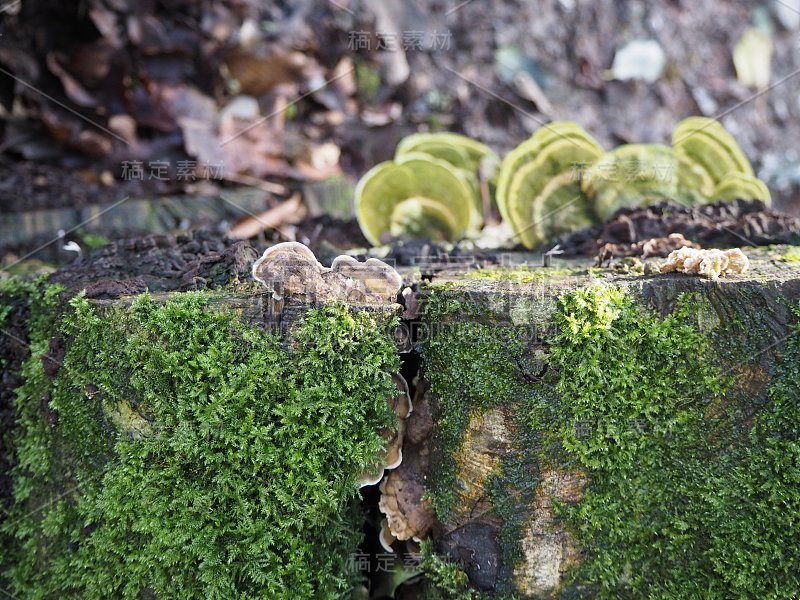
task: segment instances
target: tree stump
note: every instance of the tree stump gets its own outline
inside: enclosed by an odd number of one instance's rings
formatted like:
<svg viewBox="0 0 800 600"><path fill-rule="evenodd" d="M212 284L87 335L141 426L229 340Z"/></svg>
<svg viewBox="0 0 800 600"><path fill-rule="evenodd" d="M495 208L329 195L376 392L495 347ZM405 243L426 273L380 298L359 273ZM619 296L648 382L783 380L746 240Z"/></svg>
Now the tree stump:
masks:
<svg viewBox="0 0 800 600"><path fill-rule="evenodd" d="M724 528L723 519L756 519L751 525L775 554L800 553L800 535L770 531L768 519L800 518L800 496L793 478L798 473L788 448L784 448L788 479L784 482L763 463L749 464L748 457L779 441L797 450L798 413L784 408L800 401L794 380L798 366L794 345L800 289L800 269L781 260L781 252L746 248L753 265L747 273L712 280L681 274L634 275L582 268L581 262L559 261L558 268L440 273L423 291L419 344L433 425L426 449L430 456L424 476L437 520L430 533L437 551L467 573L470 588L495 595L514 594L524 597L625 596L672 594L685 598L703 588L711 597L797 591L798 577L786 575L798 560L760 564L764 554L736 527ZM676 374L644 368L637 337L616 356L599 357L581 344L609 343L606 334L589 335L579 329L598 323L580 322L586 302L603 301L606 287L623 291L632 312L624 327L659 328L645 343L674 362ZM719 479L721 507L699 509L699 502L715 503L712 489L687 489L702 484L697 475L674 481L677 491L654 502L645 491L631 491L627 501L621 485L601 480L635 472L636 467L605 464L615 454L620 462L663 456L667 471L684 459L688 465L701 455L737 472L737 478L711 468L706 475ZM699 551L686 559L708 582L684 581L688 574L657 566L681 562L668 547L653 555L633 542L677 544L678 535L628 531L606 536L616 523L592 521L592 502L581 508L587 492L620 508L620 519L636 513L643 522L653 517L644 510L660 504L676 511L671 521ZM669 397L672 384L688 395L689 409L675 402L667 413L653 417L645 404L627 429L609 411L635 404L641 391L654 390L651 401ZM626 360L633 373L651 375L653 379L619 383L591 370ZM774 497L749 514L737 505L758 499L758 492L743 486L738 477L761 480L762 490L775 483ZM701 419L684 431L697 439L672 441L659 432L675 416ZM685 369L698 377L696 384L679 380L685 360L697 361L714 376L702 381L699 369ZM593 315L608 318L607 335L616 336L617 306L599 305ZM564 389L579 393L582 383L598 385L575 403L557 398ZM697 336L697 353L665 337L676 333ZM569 345L571 361L554 365L550 353L562 354ZM599 293L565 302L577 290L600 289ZM637 445L660 444L662 449L637 453ZM743 547L743 558L732 560L730 545ZM657 486L655 476L637 478L638 484ZM630 542L628 565L617 555ZM693 512L713 513L706 524ZM607 519L616 513L600 511L598 519ZM574 325L575 342L570 344L568 329ZM746 577L734 568L751 569ZM626 504L642 503L641 511Z"/></svg>
<svg viewBox="0 0 800 600"><path fill-rule="evenodd" d="M798 583L800 548L796 524L800 511L794 450L800 422L789 407L800 404L794 336L800 289L800 267L785 259L782 249L751 249L751 270L714 281L681 274L642 275L595 268L580 260L562 260L553 268L500 268L481 270L443 270L420 286L420 314L402 322L398 348L412 372L420 358L413 411L407 423L402 465L386 475L381 487L404 540L429 538L439 561L427 562L431 583L463 570L449 585L431 585L429 593L532 597L631 596L791 596ZM289 328L307 313L309 306L279 301L250 282L250 266L258 254L246 243L233 244L206 237L155 236L112 245L86 263L73 265L50 278L74 295L82 289L99 314L129 307L135 295L150 289L156 302L166 302L194 289L215 290L207 301L245 323L264 329ZM13 305L5 313L3 378L14 387L25 384L20 370L30 342L41 343L43 324L29 323L31 305ZM102 422L128 430L133 440L148 429L147 415L134 406L107 413ZM57 416L45 398L31 427L52 428ZM64 339L53 333L42 359L64 360ZM511 255L511 263L531 260L531 255ZM14 394L4 389L5 415ZM749 526L763 543L746 536Z"/></svg>

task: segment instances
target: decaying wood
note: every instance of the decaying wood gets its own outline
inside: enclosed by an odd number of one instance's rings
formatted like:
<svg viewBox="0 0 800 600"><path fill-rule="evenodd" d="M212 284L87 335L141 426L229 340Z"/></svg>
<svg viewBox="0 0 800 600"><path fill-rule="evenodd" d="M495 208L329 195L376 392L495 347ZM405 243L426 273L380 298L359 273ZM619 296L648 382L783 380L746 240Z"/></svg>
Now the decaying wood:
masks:
<svg viewBox="0 0 800 600"><path fill-rule="evenodd" d="M767 249L744 249L752 264L746 273L725 275L716 280L687 274L622 275L606 271L599 279L626 289L640 307L665 315L672 311L680 294L695 292L713 308L700 327L715 328L728 321L757 316L760 338L766 340L762 347L754 348L748 363L727 365L736 382L735 392L756 408L763 400L792 328L791 306L800 300L800 267L776 260ZM484 483L511 448L510 440L514 437L513 407L503 406L473 413L455 457L457 472L455 487L457 496L452 515L443 523L435 522L430 533L438 550L464 568L473 587L492 591L497 584L502 554L498 540L502 518L485 492ZM553 502L574 503L581 499L587 480L585 473L539 464L539 483L532 499L517 506L525 524L519 532L523 558L512 570L517 592L524 597L551 597L563 586L566 572L580 560L580 548L553 511ZM563 274L564 267L576 266L574 260L561 260L552 277L526 284L503 278L465 279L463 273L441 273L438 282L452 281L458 285L437 287L434 294L449 296L471 306L461 314L451 314L446 318L455 323L471 321L500 326L527 325L534 329L539 342L546 343L552 331L552 318L558 307L558 298L565 292L598 280L586 273ZM423 474L430 481L436 481L437 473L429 470ZM436 333L436 323L425 323L425 330ZM441 415L433 414L434 427Z"/></svg>
<svg viewBox="0 0 800 600"><path fill-rule="evenodd" d="M605 270L600 276L586 272L587 261L562 260L536 281L524 282L500 278L465 278L463 272L440 272L435 281L458 283L423 293L419 303L424 308L425 294L451 295L455 299L468 298L479 310L447 317L456 321L477 321L499 326L526 325L535 328L539 341L546 341L561 294L600 279L625 288L640 306L667 315L681 294L692 291L708 301L713 310L706 316L709 326L756 313L763 337L773 342L757 349L748 365L730 365L740 393L756 403L763 399L792 324L790 305L800 300L800 266L775 260L767 249L744 249L752 263L747 273L726 275L715 281L684 274L624 275ZM414 408L407 421L402 465L386 474L381 485L383 509L394 513L389 521L396 537L411 540L430 536L441 553L462 563L474 588L493 590L503 565L499 537L503 521L485 490L487 480L510 451L514 434L513 406L473 413L455 457L457 467L455 508L445 522L438 522L425 492L438 473L431 470L429 441L439 418L424 380L417 380ZM264 327L289 324L309 309L301 298L277 298L269 291L230 291L229 282L250 280L250 268L258 253L247 243L222 242L202 237L152 236L139 241L120 242L83 264L74 265L52 277L76 291L85 287L96 306L107 307L129 302L131 295L150 289L159 299L184 289L219 288L211 300ZM580 549L553 512L553 501L578 502L586 483L585 474L548 465L540 470L540 484L530 500L517 506L524 524L519 531L523 560L513 568L513 577L521 596L547 596L562 585L565 573L580 559ZM363 310L402 310L401 305L373 305L359 306ZM532 259L530 255L511 256L511 262ZM435 323L427 323L427 329L435 332Z"/></svg>

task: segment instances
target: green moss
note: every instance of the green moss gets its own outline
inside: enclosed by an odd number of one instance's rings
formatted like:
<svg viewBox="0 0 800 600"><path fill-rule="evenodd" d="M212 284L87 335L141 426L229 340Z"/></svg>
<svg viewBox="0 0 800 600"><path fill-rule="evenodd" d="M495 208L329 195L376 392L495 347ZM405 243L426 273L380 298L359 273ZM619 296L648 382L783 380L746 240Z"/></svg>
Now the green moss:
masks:
<svg viewBox="0 0 800 600"><path fill-rule="evenodd" d="M472 600L474 592L470 589L468 578L458 565L445 560L436 553L433 544L430 540L424 540L421 545L422 553L422 561L421 566L433 588L432 597L444 600Z"/></svg>
<svg viewBox="0 0 800 600"><path fill-rule="evenodd" d="M524 342L524 328L466 321L462 318L476 308L467 301L449 298L437 298L434 293L425 304L424 320L436 329L423 343L422 350L426 376L433 390L437 420L432 442L431 469L435 476L430 478L429 494L435 511L441 520L447 519L457 498L456 487L456 467L454 452L462 443L464 433L474 412L517 402L527 394L526 369L536 373L538 366L533 364ZM459 321L453 321L447 317L458 313Z"/></svg>
<svg viewBox="0 0 800 600"><path fill-rule="evenodd" d="M792 264L796 264L800 263L800 247L796 246L788 246L780 256L780 261Z"/></svg>
<svg viewBox="0 0 800 600"><path fill-rule="evenodd" d="M24 366L25 382L17 393L18 432L13 441L18 461L13 471L15 504L2 529L15 543L4 546L0 560L11 592L21 597L206 597L333 598L346 593L353 583L349 561L361 538L361 518L356 507L356 480L361 471L375 466L382 443L379 429L392 423L385 397L395 391L389 373L399 368L394 344L377 317L333 305L309 312L293 332L288 350L279 338L211 307L207 293L183 293L162 304L142 295L130 306L97 310L79 296L63 319L57 319L62 304L57 288L49 288L42 297L32 296L31 357ZM54 382L45 375L41 359L59 326L66 338L66 356ZM57 425L46 417L44 408L57 415Z"/></svg>
<svg viewBox="0 0 800 600"><path fill-rule="evenodd" d="M693 326L691 302L684 298L675 313L662 320L638 309L617 288L595 286L564 295L558 319L560 330L550 349L551 378L561 398L550 415L558 433L553 436L560 463L574 464L591 477L583 499L576 505L558 508L584 550L584 561L572 579L595 586L598 597L707 598L792 598L800 587L800 537L795 522L800 514L799 458L800 396L797 341L770 392L770 405L759 413L747 437L724 434L737 431L736 422L741 417L732 403L725 409L723 380L708 339Z"/></svg>
<svg viewBox="0 0 800 600"><path fill-rule="evenodd" d="M430 329L422 344L424 372L431 386L434 412L437 416L433 433L428 493L438 517L445 523L451 515L458 497L456 450L463 444L465 432L472 417L500 406L509 417L513 434L497 468L485 481L486 494L492 503L492 517L500 519L499 543L502 560L494 598L513 593L514 568L522 556L520 540L539 476L538 455L530 450L541 445L542 424L534 425L527 416L533 412L542 412L541 405L548 401L546 388L532 384L542 375L546 367L545 347L530 336L539 330L532 321L519 322L509 315L511 323L501 322L499 313L486 320L487 312L483 305L452 289L445 293L438 289L427 288L429 293L425 298L423 319ZM533 298L532 303L542 306L543 300ZM442 597L456 597L452 590ZM507 312L515 312L512 305Z"/></svg>
<svg viewBox="0 0 800 600"><path fill-rule="evenodd" d="M502 281L507 281L515 283L529 283L545 281L552 279L564 277L587 272L585 269L567 268L524 267L520 266L519 267L509 268L478 269L470 271L463 276L463 279L468 281L475 280Z"/></svg>

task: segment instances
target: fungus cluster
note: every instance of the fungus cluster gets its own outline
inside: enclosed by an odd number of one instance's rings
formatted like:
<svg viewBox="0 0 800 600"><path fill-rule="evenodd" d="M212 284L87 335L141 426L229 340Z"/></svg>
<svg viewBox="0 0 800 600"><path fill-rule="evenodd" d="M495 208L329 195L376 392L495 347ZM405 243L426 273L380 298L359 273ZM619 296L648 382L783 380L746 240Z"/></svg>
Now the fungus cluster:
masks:
<svg viewBox="0 0 800 600"><path fill-rule="evenodd" d="M362 263L347 255L337 257L329 268L323 267L309 248L297 242L285 242L268 248L252 267L252 276L271 291L276 301L291 297L310 303L322 302L335 300L358 303L378 303L395 302L402 286L402 278L392 267L377 259L371 258Z"/></svg>
<svg viewBox="0 0 800 600"><path fill-rule="evenodd" d="M669 198L690 205L742 198L770 201L769 189L754 174L749 161L735 139L716 120L692 116L678 123L672 134L672 145L652 144L625 144L607 152L577 122L557 121L541 127L506 156L499 167L494 198L501 215L521 244L530 249L551 239L609 218L620 208L642 206ZM483 224L483 214L498 158L487 146L459 134L412 134L399 143L394 160L377 165L360 180L355 193L358 220L366 237L374 246L401 236L424 237L439 241L453 241L465 235L474 235Z"/></svg>
<svg viewBox="0 0 800 600"><path fill-rule="evenodd" d="M718 200L733 200L739 198L763 200L768 206L771 198L768 188L761 180L755 177L749 161L733 136L716 120L699 117L690 117L680 122L675 128L672 135L672 144L678 160L677 178L679 199L701 203Z"/></svg>
<svg viewBox="0 0 800 600"><path fill-rule="evenodd" d="M661 273L674 272L699 275L715 280L724 275L738 273L744 273L749 267L749 260L740 249L721 250L715 249L699 249L688 247L684 247L670 253L666 262L660 267Z"/></svg>
<svg viewBox="0 0 800 600"><path fill-rule="evenodd" d="M301 243L287 242L268 248L252 267L253 277L268 288L276 300L292 298L300 302L312 303L330 301L392 303L396 301L402 285L402 277L392 268L378 259L370 259L362 263L349 256L336 257L329 269L320 265L312 251ZM359 478L359 487L381 484L380 508L385 515L380 537L381 544L390 552L393 540L416 538L429 528L432 517L423 510L426 505L422 500L423 489L420 484L415 494L401 496L403 478L394 478L390 484L385 472L401 467L408 420L413 411L408 382L397 372L391 376L397 393L387 398L388 405L395 415L394 425L380 431L385 443L377 469L364 472ZM405 507L411 501L412 509Z"/></svg>
<svg viewBox="0 0 800 600"><path fill-rule="evenodd" d="M402 449L405 433L406 421L413 409L407 382L400 374L393 374L392 378L397 388L397 394L387 399L389 406L396 416L394 429L383 429L382 435L386 443L384 447L384 454L382 458L382 463L375 472L364 472L359 479L359 488L378 484L383 478L385 471L397 468L402 462L403 456Z"/></svg>
<svg viewBox="0 0 800 600"><path fill-rule="evenodd" d="M407 547L412 548L426 536L436 520L431 501L427 496L426 481L430 449L430 434L433 427L433 421L426 395L427 383L417 378L413 412L405 422L403 441L404 452L402 463L386 474L380 483L380 492L379 509L385 517L381 522L380 543L387 552L394 552L392 545L397 540L406 542Z"/></svg>
<svg viewBox="0 0 800 600"><path fill-rule="evenodd" d="M523 142L508 154L502 162L497 187L497 205L504 220L510 224L515 234L526 247L531 248L555 235L581 228L595 222L587 201L582 194L576 168L597 161L604 152L600 144L575 122L559 121L538 129L529 139Z"/></svg>
<svg viewBox="0 0 800 600"><path fill-rule="evenodd" d="M483 207L480 178L489 178L499 159L488 147L465 136L449 133L432 134L414 134L401 141L396 150L394 160L378 164L362 177L356 189L356 210L359 223L366 238L374 245L378 245L390 238L405 236L426 237L436 240L453 241L467 233L476 231L483 225Z"/></svg>

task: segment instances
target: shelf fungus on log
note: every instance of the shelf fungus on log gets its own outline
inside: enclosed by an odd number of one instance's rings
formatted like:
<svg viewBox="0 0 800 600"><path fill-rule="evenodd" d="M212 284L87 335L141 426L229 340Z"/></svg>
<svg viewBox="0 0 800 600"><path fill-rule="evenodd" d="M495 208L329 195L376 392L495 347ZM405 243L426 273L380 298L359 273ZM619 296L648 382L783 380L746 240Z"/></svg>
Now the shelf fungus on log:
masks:
<svg viewBox="0 0 800 600"><path fill-rule="evenodd" d="M472 190L475 209L470 229L476 230L482 226L484 206L484 195L481 190L481 182L493 183L501 160L487 145L460 134L445 132L436 133L418 133L407 136L398 144L395 154L395 161L399 161L411 154L424 154L436 159L445 161L460 171L469 183Z"/></svg>
<svg viewBox="0 0 800 600"><path fill-rule="evenodd" d="M268 248L252 267L252 276L271 291L275 300L282 300L290 296L309 303L323 302L333 300L358 303L395 303L402 286L402 278L392 267L377 259L371 258L362 263L347 255L337 257L330 268L325 268L319 263L311 250L298 242L285 242Z"/></svg>
<svg viewBox="0 0 800 600"><path fill-rule="evenodd" d="M363 473L359 479L359 488L377 484L383 479L385 471L395 469L401 465L403 460L403 443L406 431L406 422L413 410L413 405L410 397L408 385L404 378L399 374L393 374L392 378L397 388L397 394L387 399L388 405L396 416L395 428L383 429L382 434L386 443L381 464L376 471Z"/></svg>
<svg viewBox="0 0 800 600"><path fill-rule="evenodd" d="M374 246L401 236L425 237L441 241L454 241L469 231L477 230L482 223L482 215L476 202L474 188L463 171L446 161L421 152L405 154L398 159L378 164L362 177L355 190L355 202L358 221L364 235Z"/></svg>
<svg viewBox="0 0 800 600"><path fill-rule="evenodd" d="M744 273L749 267L749 260L740 249L721 250L715 249L699 249L684 247L672 252L660 269L662 273L675 272L700 275L715 280L724 275L738 273Z"/></svg>
<svg viewBox="0 0 800 600"><path fill-rule="evenodd" d="M558 121L538 129L534 134L507 155L501 165L497 188L497 204L502 216L525 247L531 248L559 234L574 230L591 224L594 219L586 199L581 191L580 178L582 169L598 160L603 152L602 147L584 130L576 122Z"/></svg>
<svg viewBox="0 0 800 600"><path fill-rule="evenodd" d="M403 463L384 477L380 485L381 495L378 508L385 516L382 526L381 543L389 551L393 552L391 545L395 540L420 542L427 534L436 521L434 512L430 501L426 496L426 479L428 468L429 446L429 436L433 427L433 423L428 403L424 395L427 386L424 381L418 380L414 402L415 410L407 421L403 445L404 451Z"/></svg>
<svg viewBox="0 0 800 600"><path fill-rule="evenodd" d="M719 200L735 200L741 198L762 200L768 207L771 202L771 195L765 183L759 179L753 176L740 173L730 173L723 177L723 178L715 188L712 195L713 198Z"/></svg>

